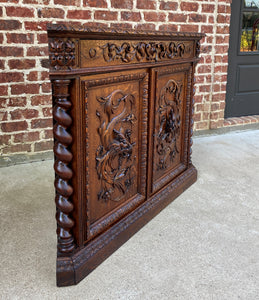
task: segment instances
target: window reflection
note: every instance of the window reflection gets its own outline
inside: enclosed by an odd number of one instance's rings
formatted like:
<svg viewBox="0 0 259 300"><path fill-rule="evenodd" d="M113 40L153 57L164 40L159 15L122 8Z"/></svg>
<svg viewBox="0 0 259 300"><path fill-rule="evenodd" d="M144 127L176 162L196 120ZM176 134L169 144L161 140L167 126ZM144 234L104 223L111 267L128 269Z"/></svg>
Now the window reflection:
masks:
<svg viewBox="0 0 259 300"><path fill-rule="evenodd" d="M243 52L250 52L259 51L259 41L258 43L259 37L259 12L254 12L248 11L250 12L243 12L242 27L241 36L240 51ZM257 2L259 6L259 0L258 1L249 1L251 2Z"/></svg>
<svg viewBox="0 0 259 300"><path fill-rule="evenodd" d="M244 7L247 8L259 8L259 0L245 0L244 3Z"/></svg>

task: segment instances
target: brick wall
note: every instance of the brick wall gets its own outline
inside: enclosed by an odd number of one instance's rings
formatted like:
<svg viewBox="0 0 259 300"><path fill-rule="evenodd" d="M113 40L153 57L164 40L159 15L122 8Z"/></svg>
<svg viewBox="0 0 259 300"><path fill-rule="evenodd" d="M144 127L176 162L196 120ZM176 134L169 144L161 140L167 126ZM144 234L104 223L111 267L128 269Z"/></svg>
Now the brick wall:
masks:
<svg viewBox="0 0 259 300"><path fill-rule="evenodd" d="M0 0L0 40L2 45L0 49L0 118L1 122L0 151L2 156L18 153L27 153L31 154L48 151L52 146L51 89L48 77L48 54L46 28L46 24L50 22L64 22L87 23L91 26L96 23L100 26L173 31L186 31L203 32L208 35L202 40L201 61L196 70L196 100L194 117L196 130L223 127L227 73L230 12L230 0L176 0L172 1L136 0Z"/></svg>

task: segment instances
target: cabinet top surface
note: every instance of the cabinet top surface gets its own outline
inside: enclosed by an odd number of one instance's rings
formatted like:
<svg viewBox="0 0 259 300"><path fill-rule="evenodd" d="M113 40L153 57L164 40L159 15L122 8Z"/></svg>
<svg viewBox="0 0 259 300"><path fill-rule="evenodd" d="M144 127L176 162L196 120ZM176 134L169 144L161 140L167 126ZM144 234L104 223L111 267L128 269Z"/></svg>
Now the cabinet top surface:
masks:
<svg viewBox="0 0 259 300"><path fill-rule="evenodd" d="M103 35L106 39L109 35L112 39L131 38L136 39L146 37L146 38L161 39L161 38L166 39L178 38L185 39L194 39L198 40L202 38L205 34L204 33L188 32L182 32L156 31L148 31L129 29L126 30L110 28L90 27L83 25L73 25L63 23L65 24L48 24L47 29L49 36L55 36L64 35L72 37L75 36L80 36L83 38L93 37L98 38L96 37L102 38Z"/></svg>

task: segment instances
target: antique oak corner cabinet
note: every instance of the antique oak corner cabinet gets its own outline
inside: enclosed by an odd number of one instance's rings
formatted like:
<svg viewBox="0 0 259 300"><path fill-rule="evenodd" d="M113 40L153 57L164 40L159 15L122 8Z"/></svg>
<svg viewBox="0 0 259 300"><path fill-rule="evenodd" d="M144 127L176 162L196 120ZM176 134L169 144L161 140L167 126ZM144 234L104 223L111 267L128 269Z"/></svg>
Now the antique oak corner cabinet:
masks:
<svg viewBox="0 0 259 300"><path fill-rule="evenodd" d="M53 99L55 174L57 235L58 239L57 278L57 286L75 285L87 275L197 179L197 173L191 161L193 98L193 76L200 50L200 40L204 35L197 33L182 33L105 30L54 24L48 26L50 69Z"/></svg>

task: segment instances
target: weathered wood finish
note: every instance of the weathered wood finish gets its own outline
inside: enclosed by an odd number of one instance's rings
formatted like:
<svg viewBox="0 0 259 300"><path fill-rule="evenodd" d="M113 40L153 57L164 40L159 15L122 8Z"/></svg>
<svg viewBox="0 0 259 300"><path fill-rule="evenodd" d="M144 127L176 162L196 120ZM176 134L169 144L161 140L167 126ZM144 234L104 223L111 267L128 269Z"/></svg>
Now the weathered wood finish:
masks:
<svg viewBox="0 0 259 300"><path fill-rule="evenodd" d="M197 172L191 162L193 99L193 76L199 53L199 41L203 35L195 33L182 33L126 31L94 29L64 25L49 25L48 29L50 61L50 75L53 91L53 100L55 171L56 176L55 183L56 192L58 249L57 268L57 286L75 285L111 254L153 217L194 182L197 177Z"/></svg>

